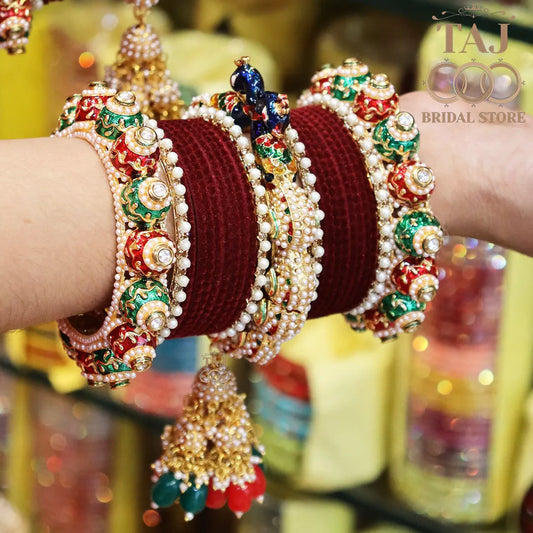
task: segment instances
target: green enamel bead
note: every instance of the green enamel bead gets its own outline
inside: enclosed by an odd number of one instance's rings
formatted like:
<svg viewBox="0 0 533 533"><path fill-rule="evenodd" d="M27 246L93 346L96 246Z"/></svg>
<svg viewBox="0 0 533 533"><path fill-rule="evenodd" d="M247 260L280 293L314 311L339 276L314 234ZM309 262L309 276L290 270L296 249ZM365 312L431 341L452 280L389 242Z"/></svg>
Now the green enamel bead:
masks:
<svg viewBox="0 0 533 533"><path fill-rule="evenodd" d="M120 308L122 313L134 324L140 326L146 324L149 329L153 331L158 331L165 326L165 314L168 309L169 303L169 296L163 285L159 281L148 278L141 278L127 287L120 299Z"/></svg>
<svg viewBox="0 0 533 533"><path fill-rule="evenodd" d="M151 229L158 221L163 220L170 208L170 195L167 186L162 182L156 178L138 178L128 183L124 188L121 195L121 202L123 211L130 220L136 223L143 229Z"/></svg>
<svg viewBox="0 0 533 533"><path fill-rule="evenodd" d="M441 227L437 219L432 215L428 213L420 211L413 211L403 216L396 226L394 236L396 244L401 251L414 256L419 256L436 253L442 244Z"/></svg>
<svg viewBox="0 0 533 533"><path fill-rule="evenodd" d="M332 89L332 96L337 99L345 101L353 101L359 92L362 84L368 81L371 75L367 73L359 76L347 76L337 75L333 78Z"/></svg>
<svg viewBox="0 0 533 533"><path fill-rule="evenodd" d="M409 296L397 291L384 297L379 306L379 311L386 315L388 319L394 322L399 318L411 312L421 311L425 309L425 304L420 304Z"/></svg>
<svg viewBox="0 0 533 533"><path fill-rule="evenodd" d="M199 488L192 484L181 496L180 501L181 505L185 512L189 513L196 514L202 511L205 507L207 497L208 493L208 487L205 485L201 485Z"/></svg>
<svg viewBox="0 0 533 533"><path fill-rule="evenodd" d="M77 109L77 105L81 98L81 94L76 94L69 97L66 101L63 110L58 122L58 131L61 131L68 127L74 123Z"/></svg>
<svg viewBox="0 0 533 533"><path fill-rule="evenodd" d="M151 496L153 502L159 507L169 507L180 497L180 483L171 472L167 472L160 477L152 489Z"/></svg>
<svg viewBox="0 0 533 533"><path fill-rule="evenodd" d="M115 356L112 350L106 348L94 351L94 360L97 366L99 373L105 375L122 372L131 372L131 368Z"/></svg>
<svg viewBox="0 0 533 533"><path fill-rule="evenodd" d="M411 140L402 140L394 137L390 132L387 124L388 118L376 124L373 134L373 139L375 147L382 155L386 159L390 161L399 162L410 158L418 151L420 136L418 132Z"/></svg>
<svg viewBox="0 0 533 533"><path fill-rule="evenodd" d="M101 136L108 139L115 140L119 137L131 126L141 126L143 122L142 112L138 112L132 115L123 115L112 112L105 106L100 113L96 125L96 132Z"/></svg>

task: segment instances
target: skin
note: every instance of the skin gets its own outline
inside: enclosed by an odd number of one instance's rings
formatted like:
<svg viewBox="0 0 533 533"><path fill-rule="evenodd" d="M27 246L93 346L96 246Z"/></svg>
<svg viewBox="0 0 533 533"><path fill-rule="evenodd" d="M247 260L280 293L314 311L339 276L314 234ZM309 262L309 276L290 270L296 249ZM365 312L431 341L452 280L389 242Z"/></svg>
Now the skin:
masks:
<svg viewBox="0 0 533 533"><path fill-rule="evenodd" d="M0 185L5 200L0 215L2 234L0 241L0 269L3 279L3 291L0 315L0 332L106 307L111 297L115 264L114 214L106 176L96 153L82 139L29 139L0 141L0 160L6 162L0 168ZM416 117L421 133L420 158L433 169L438 180L432 203L435 213L449 234L468 236L490 241L533 256L533 232L529 231L533 217L533 178L533 153L525 147L533 146L533 120L529 116L524 124L435 124L422 122L422 111L445 110L424 92L402 96L401 108L409 110ZM457 113L484 109L481 105L475 110L463 104L455 104L448 109ZM173 224L169 218L167 226L171 232Z"/></svg>

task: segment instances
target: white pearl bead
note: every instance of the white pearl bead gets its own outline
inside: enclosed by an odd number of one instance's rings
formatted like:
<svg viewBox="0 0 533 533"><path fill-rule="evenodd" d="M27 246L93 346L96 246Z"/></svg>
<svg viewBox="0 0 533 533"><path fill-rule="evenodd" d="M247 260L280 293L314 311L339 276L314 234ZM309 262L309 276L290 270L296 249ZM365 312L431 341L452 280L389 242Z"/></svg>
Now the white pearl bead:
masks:
<svg viewBox="0 0 533 533"><path fill-rule="evenodd" d="M320 195L317 191L313 191L309 196L311 201L314 203L318 203L320 199Z"/></svg>
<svg viewBox="0 0 533 533"><path fill-rule="evenodd" d="M180 167L176 167L172 170L172 174L175 179L181 179L183 176L183 169Z"/></svg>
<svg viewBox="0 0 533 533"><path fill-rule="evenodd" d="M383 226L381 231L383 235L388 236L392 235L393 229L392 225L388 224L383 225Z"/></svg>
<svg viewBox="0 0 533 533"><path fill-rule="evenodd" d="M311 160L307 157L303 157L300 162L300 166L305 169L307 169L311 167Z"/></svg>
<svg viewBox="0 0 533 533"><path fill-rule="evenodd" d="M257 213L260 215L264 215L268 212L268 208L266 204L258 204L257 209Z"/></svg>
<svg viewBox="0 0 533 533"><path fill-rule="evenodd" d="M264 233L269 233L271 229L271 225L267 222L264 222L260 224L260 231Z"/></svg>
<svg viewBox="0 0 533 533"><path fill-rule="evenodd" d="M246 165L252 165L255 161L255 157L253 153L249 152L244 155L243 159Z"/></svg>
<svg viewBox="0 0 533 533"><path fill-rule="evenodd" d="M161 140L159 144L160 148L164 150L171 150L173 145L171 140L167 138L165 138Z"/></svg>
<svg viewBox="0 0 533 533"><path fill-rule="evenodd" d="M266 191L265 187L261 185L257 185L254 190L257 196L260 197L264 196Z"/></svg>
<svg viewBox="0 0 533 533"><path fill-rule="evenodd" d="M306 183L312 186L316 183L316 175L312 173L309 173L305 178Z"/></svg>
<svg viewBox="0 0 533 533"><path fill-rule="evenodd" d="M389 259L386 257L382 257L379 262L379 266L382 268L386 268L390 267L391 263Z"/></svg>
<svg viewBox="0 0 533 533"><path fill-rule="evenodd" d="M298 140L298 134L296 130L292 128L289 128L286 133L286 136L289 141L295 141L297 138Z"/></svg>
<svg viewBox="0 0 533 533"><path fill-rule="evenodd" d="M295 143L293 148L296 153L299 154L303 154L305 151L305 147L304 143L300 142L296 142L298 143Z"/></svg>
<svg viewBox="0 0 533 533"><path fill-rule="evenodd" d="M242 134L242 130L240 126L238 125L234 125L230 127L229 132L233 137L238 137Z"/></svg>
<svg viewBox="0 0 533 533"><path fill-rule="evenodd" d="M256 301L260 301L263 297L263 294L261 290L254 290L252 294L252 299Z"/></svg>
<svg viewBox="0 0 533 533"><path fill-rule="evenodd" d="M267 252L268 251L271 249L271 244L269 241L265 240L260 243L260 247L261 251Z"/></svg>
<svg viewBox="0 0 533 533"><path fill-rule="evenodd" d="M176 320L177 319L172 317L167 320L167 325L171 330L176 328L178 324L178 321Z"/></svg>
<svg viewBox="0 0 533 533"><path fill-rule="evenodd" d="M182 202L178 204L176 209L178 214L181 215L182 215L186 214L188 210L188 205L184 202Z"/></svg>
<svg viewBox="0 0 533 533"><path fill-rule="evenodd" d="M259 259L258 264L259 268L263 270L265 270L269 265L269 261L268 259L263 257L264 258Z"/></svg>

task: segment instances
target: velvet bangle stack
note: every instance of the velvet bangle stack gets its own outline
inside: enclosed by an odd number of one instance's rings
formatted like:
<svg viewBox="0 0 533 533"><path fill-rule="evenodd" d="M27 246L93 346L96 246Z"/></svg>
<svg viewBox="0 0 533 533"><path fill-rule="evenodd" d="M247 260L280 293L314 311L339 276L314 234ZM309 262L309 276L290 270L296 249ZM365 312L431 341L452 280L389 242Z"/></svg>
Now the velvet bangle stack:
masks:
<svg viewBox="0 0 533 533"><path fill-rule="evenodd" d="M238 155L227 136L201 118L184 121L166 121L161 124L166 134L180 150L180 165L184 171L183 180L187 190L186 198L192 226L188 296L183 305L183 318L176 334L181 337L222 331L235 321L244 307L253 279L257 258L256 224L253 203ZM326 252L322 260L323 269L317 299L311 309L310 318L348 311L361 301L373 280L377 258L377 227L375 198L369 184L361 155L354 147L353 140L339 119L328 111L316 106L292 110L292 123L299 133L317 177L315 188L321 194L321 208L328 214L321 225L324 231L323 244Z"/></svg>

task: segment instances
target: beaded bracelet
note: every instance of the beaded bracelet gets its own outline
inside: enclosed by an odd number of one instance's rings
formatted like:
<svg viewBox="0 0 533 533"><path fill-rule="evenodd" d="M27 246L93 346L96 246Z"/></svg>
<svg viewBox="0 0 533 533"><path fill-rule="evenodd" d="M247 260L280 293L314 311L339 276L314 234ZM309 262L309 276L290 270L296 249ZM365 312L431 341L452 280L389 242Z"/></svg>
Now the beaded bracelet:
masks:
<svg viewBox="0 0 533 533"><path fill-rule="evenodd" d="M238 319L228 328L221 332L212 335L212 337L220 340L234 337L244 331L249 323L253 320L253 315L257 312L258 306L257 302L263 299L263 288L267 283L266 273L270 265L270 261L268 257L271 247L269 235L272 228L269 218L271 211L265 187L261 184L261 171L257 168L254 155L251 151L250 142L243 134L240 126L236 125L234 119L221 110L204 104L211 99L204 97L194 98L191 105L183 117L189 119L198 117L215 124L227 133L238 152L254 197L254 203L258 229L257 237L258 245L258 259L250 295L246 302L245 308L241 313Z"/></svg>
<svg viewBox="0 0 533 533"><path fill-rule="evenodd" d="M256 307L252 304L253 321L249 327L239 335L228 339L216 338L213 343L214 347L237 358L244 357L253 362L266 363L278 353L281 344L299 332L305 321L312 301L317 297L318 276L321 267L317 260L325 253L320 243L322 235L319 225L324 215L316 206L321 196L312 189L314 175L309 171L310 161L305 155L303 143L299 143L298 157L294 159L285 137L288 125L289 109L286 96L264 91L261 75L249 65L247 57L236 61L238 68L232 76L232 88L240 87L241 92L235 91L214 95L208 99L211 104L227 112L242 128L251 130L256 161L262 169L263 184L270 206L272 248L271 255L271 267L267 273L267 282L264 287L264 296ZM295 179L298 170L305 180L305 189L299 186ZM295 130L290 130L291 144L295 144L299 141ZM249 104L255 100L255 111Z"/></svg>
<svg viewBox="0 0 533 533"><path fill-rule="evenodd" d="M116 93L103 83L94 83L77 98L76 113L72 113L72 99L68 100L55 136L83 138L95 148L105 169L113 197L117 243L115 280L111 304L105 311L72 317L58 322L67 353L76 360L89 384L97 386L108 382L113 387L124 385L139 371L148 370L155 355L155 347L167 334L166 325L175 325L170 315L166 274L175 262L176 247L163 228L171 200L169 188L159 177L164 174L161 165L173 173L177 156L168 150L163 138L163 131L149 126L154 124L141 114L133 92Z"/></svg>
<svg viewBox="0 0 533 533"><path fill-rule="evenodd" d="M398 111L398 97L385 74L370 76L367 66L351 57L338 69L326 66L313 76L311 88L303 93L299 105L319 105L337 114L351 134L364 159L370 183L376 197L379 239L376 277L364 299L356 308L345 315L351 326L357 330L370 329L382 340L394 338L400 330L413 331L424 319L425 304L432 300L438 288L438 280L434 257L442 245L442 231L438 222L429 209L428 200L434 186L434 178L430 169L421 163L417 154L419 133L411 114Z"/></svg>

